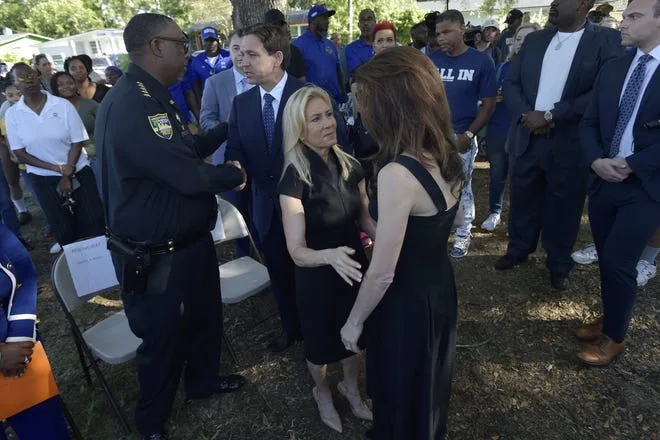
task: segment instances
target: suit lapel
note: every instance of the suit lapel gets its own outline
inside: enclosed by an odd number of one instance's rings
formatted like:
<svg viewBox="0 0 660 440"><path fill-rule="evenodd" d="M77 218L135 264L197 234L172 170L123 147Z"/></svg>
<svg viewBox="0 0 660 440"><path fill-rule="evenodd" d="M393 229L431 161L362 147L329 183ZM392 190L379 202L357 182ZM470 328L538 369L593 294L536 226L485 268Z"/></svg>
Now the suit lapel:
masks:
<svg viewBox="0 0 660 440"><path fill-rule="evenodd" d="M660 88L660 65L655 70L655 71L651 79L646 88L640 104L640 109L644 108L644 107L654 92L658 93L657 92Z"/></svg>
<svg viewBox="0 0 660 440"><path fill-rule="evenodd" d="M574 56L566 83L562 92L562 97L565 97L575 85L579 83L580 78L579 74L585 59L589 59L594 48L595 33L592 24L587 23L585 30L579 42Z"/></svg>
<svg viewBox="0 0 660 440"><path fill-rule="evenodd" d="M625 55L618 61L620 67L614 70L613 76L608 83L612 85L613 88L606 94L607 100L603 108L611 109L613 110L606 113L609 120L605 124L606 127L612 127L612 132L614 132L618 116L618 110L625 80L631 64L634 58L634 53Z"/></svg>
<svg viewBox="0 0 660 440"><path fill-rule="evenodd" d="M273 143L272 147L273 155L277 157L278 156L283 155L283 150L282 146L283 140L283 114L284 108L290 97L295 91L295 89L292 76L289 76L286 81L281 100L278 110L273 138Z"/></svg>

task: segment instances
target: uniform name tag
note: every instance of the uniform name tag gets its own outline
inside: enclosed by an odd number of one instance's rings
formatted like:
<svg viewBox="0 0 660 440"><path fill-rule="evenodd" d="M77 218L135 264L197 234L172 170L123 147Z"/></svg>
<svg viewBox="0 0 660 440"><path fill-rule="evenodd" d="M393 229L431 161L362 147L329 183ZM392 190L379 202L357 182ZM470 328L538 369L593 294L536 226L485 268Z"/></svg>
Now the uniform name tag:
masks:
<svg viewBox="0 0 660 440"><path fill-rule="evenodd" d="M165 113L162 113L149 116L148 115L148 119L151 127L155 134L160 137L167 140L171 140L173 135L173 130L168 115Z"/></svg>

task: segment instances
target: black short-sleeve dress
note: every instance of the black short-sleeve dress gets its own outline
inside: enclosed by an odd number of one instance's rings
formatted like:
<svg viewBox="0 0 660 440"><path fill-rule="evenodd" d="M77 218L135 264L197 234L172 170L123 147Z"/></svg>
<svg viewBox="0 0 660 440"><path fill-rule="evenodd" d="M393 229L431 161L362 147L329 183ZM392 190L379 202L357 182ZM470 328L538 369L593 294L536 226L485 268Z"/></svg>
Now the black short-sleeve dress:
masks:
<svg viewBox="0 0 660 440"><path fill-rule="evenodd" d="M328 166L319 155L308 148L306 154L310 164L312 187L302 182L293 166L287 168L278 188L278 193L301 199L305 213L305 236L308 249L319 250L347 246L356 250L353 258L360 262L364 273L368 263L359 238L359 219L361 208L361 201L358 183L365 177L361 167L355 160L347 180L342 179L338 171L340 167L336 156L330 151L329 158L335 166ZM348 285L330 265L312 268L296 267L296 283L297 301L305 344L305 357L311 362L318 365L336 362L355 354L346 350L341 341L340 330L346 321L358 294L359 284Z"/></svg>

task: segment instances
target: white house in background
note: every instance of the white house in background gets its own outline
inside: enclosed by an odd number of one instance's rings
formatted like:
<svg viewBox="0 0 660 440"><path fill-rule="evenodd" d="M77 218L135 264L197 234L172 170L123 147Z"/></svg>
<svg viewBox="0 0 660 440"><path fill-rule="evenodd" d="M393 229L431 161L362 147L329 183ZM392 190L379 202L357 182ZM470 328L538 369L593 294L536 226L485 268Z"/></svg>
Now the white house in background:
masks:
<svg viewBox="0 0 660 440"><path fill-rule="evenodd" d="M12 62L21 59L31 59L34 55L40 53L37 44L50 41L51 39L47 37L30 33L19 33L13 34L9 29L4 29L5 34L0 35L0 61L7 61L8 57Z"/></svg>
<svg viewBox="0 0 660 440"><path fill-rule="evenodd" d="M38 44L39 51L50 56L58 68L61 69L66 58L74 55L86 54L93 58L112 55L125 54L126 50L123 39L123 30L113 29L101 29L87 32Z"/></svg>

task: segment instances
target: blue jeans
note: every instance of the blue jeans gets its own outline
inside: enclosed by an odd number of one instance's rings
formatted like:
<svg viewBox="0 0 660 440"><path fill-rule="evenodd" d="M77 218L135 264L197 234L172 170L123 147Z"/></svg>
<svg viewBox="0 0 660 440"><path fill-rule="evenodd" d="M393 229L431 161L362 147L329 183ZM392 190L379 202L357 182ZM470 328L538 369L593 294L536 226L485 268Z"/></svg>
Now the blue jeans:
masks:
<svg viewBox="0 0 660 440"><path fill-rule="evenodd" d="M0 167L0 219L11 232L18 237L21 237L19 221L16 211L11 200L9 186L6 180L2 167Z"/></svg>
<svg viewBox="0 0 660 440"><path fill-rule="evenodd" d="M509 158L508 154L505 150L507 135L489 133L487 140L488 142L487 154L490 165L489 175L490 179L489 186L489 206L491 214L501 214L509 164Z"/></svg>

